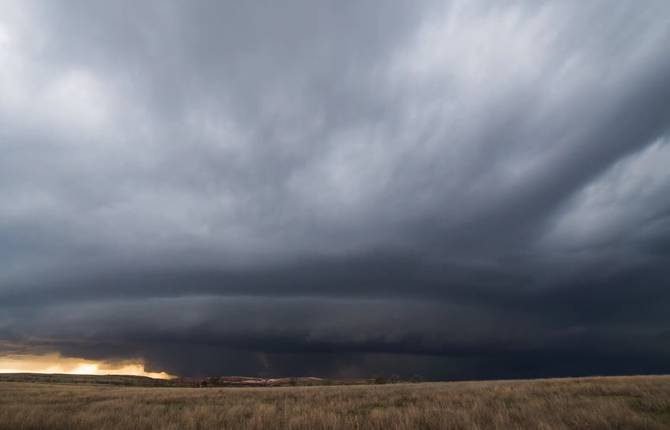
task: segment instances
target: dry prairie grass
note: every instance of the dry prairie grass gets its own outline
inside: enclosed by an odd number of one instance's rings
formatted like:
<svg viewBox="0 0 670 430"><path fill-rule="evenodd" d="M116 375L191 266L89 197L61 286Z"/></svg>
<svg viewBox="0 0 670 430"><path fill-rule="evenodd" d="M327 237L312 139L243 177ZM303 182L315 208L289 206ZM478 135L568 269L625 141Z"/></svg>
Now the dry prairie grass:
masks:
<svg viewBox="0 0 670 430"><path fill-rule="evenodd" d="M670 376L481 382L430 383L365 386L255 388L215 388L121 387L105 385L80 385L0 382L0 430L47 429L53 430L104 429L382 429L664 429L670 428Z"/></svg>

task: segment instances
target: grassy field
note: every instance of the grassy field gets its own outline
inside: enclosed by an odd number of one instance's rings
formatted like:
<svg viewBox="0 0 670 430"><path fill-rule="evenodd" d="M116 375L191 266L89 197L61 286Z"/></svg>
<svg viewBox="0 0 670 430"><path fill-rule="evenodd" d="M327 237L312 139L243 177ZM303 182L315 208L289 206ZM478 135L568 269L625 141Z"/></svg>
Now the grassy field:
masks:
<svg viewBox="0 0 670 430"><path fill-rule="evenodd" d="M214 388L150 387L34 382L0 382L0 430L41 429L59 430L98 429L385 429L670 429L670 376L650 376L518 381L429 383L356 386L252 388Z"/></svg>

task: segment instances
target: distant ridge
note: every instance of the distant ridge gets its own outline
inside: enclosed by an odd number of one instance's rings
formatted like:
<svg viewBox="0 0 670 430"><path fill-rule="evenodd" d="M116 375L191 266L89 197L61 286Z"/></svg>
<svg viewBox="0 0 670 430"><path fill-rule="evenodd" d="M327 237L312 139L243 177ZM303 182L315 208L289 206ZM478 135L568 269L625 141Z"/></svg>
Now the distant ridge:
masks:
<svg viewBox="0 0 670 430"><path fill-rule="evenodd" d="M128 386L145 386L149 387L166 386L176 386L179 385L170 380L157 379L145 376L125 375L85 375L63 374L25 373L2 373L0 376L0 382L17 382L40 383L88 384L98 384Z"/></svg>
<svg viewBox="0 0 670 430"><path fill-rule="evenodd" d="M83 375L61 374L25 373L6 373L0 375L0 382L52 383L75 384L97 384L127 386L164 387L266 387L344 385L356 385L379 384L406 382L420 382L415 379L406 381L395 378L378 377L374 378L342 379L335 379L310 376L304 377L289 377L267 378L244 376L224 376L197 378L187 377L168 380L158 379L145 376L123 375Z"/></svg>

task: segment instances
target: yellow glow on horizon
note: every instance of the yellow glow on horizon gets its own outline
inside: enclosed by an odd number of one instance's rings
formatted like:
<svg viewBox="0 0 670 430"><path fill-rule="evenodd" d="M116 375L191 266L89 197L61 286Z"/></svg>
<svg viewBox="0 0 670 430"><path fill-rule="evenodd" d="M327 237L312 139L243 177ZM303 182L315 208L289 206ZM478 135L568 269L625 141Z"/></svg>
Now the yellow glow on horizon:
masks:
<svg viewBox="0 0 670 430"><path fill-rule="evenodd" d="M147 372L142 362L133 361L111 362L62 357L57 354L47 354L45 355L22 355L0 356L0 373L31 373L54 374L93 375L121 375L144 376L159 379L171 379L175 377L164 372Z"/></svg>

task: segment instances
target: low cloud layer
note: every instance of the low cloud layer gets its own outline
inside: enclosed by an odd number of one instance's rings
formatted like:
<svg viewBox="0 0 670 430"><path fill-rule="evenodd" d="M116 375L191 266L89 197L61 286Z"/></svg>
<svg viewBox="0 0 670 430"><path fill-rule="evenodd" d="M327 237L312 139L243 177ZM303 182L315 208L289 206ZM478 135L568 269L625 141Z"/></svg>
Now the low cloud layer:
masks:
<svg viewBox="0 0 670 430"><path fill-rule="evenodd" d="M579 2L310 2L52 2L3 0L0 17L0 355L53 354L95 360L143 360L149 369L183 375L227 374L352 376L380 374L421 375L429 379L670 372L670 134L670 43L669 6L665 1Z"/></svg>

